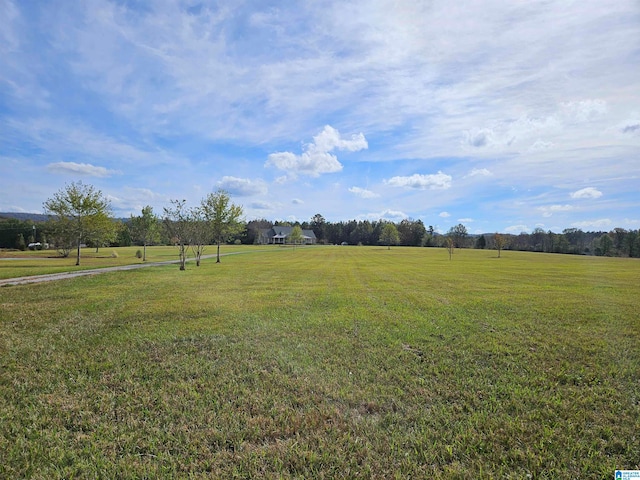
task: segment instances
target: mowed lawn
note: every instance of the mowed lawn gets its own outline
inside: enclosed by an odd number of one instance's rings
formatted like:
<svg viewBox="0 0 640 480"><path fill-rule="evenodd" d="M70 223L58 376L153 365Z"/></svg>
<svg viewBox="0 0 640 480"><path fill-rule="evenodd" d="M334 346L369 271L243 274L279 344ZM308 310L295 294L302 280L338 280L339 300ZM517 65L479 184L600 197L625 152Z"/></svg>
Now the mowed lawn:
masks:
<svg viewBox="0 0 640 480"><path fill-rule="evenodd" d="M100 248L98 252L91 248L82 248L80 265L76 267L76 250L72 250L69 256L64 259L56 250L22 251L0 250L0 280L19 277L79 271L100 268L106 268L146 263L136 256L138 250L142 256L143 247L133 246L135 247L110 247ZM159 262L178 261L179 257L177 248L170 246L153 246L147 248L147 263ZM221 254L237 253L256 249L256 247L239 245L223 245L221 249ZM203 255L216 255L216 246L206 246ZM193 260L193 252L189 249L189 260Z"/></svg>
<svg viewBox="0 0 640 480"><path fill-rule="evenodd" d="M305 247L259 251L189 265L183 273L174 265L41 284L0 288L0 478L535 478L613 478L614 469L640 469L640 263L636 260L527 253L478 250L456 251L451 262L445 249L345 247Z"/></svg>

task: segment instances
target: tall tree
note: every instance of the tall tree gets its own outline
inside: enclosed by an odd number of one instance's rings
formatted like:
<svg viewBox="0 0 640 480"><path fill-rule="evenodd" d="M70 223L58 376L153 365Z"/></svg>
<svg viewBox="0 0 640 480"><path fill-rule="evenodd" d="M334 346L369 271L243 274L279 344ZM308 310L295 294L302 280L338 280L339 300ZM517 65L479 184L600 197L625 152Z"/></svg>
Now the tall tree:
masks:
<svg viewBox="0 0 640 480"><path fill-rule="evenodd" d="M186 200L170 200L171 208L164 207L164 220L163 222L172 243L178 246L179 252L179 270L186 270L186 265L187 251L190 240L191 220L186 205Z"/></svg>
<svg viewBox="0 0 640 480"><path fill-rule="evenodd" d="M466 227L462 224L459 224L449 229L448 234L453 240L456 248L463 248L465 244L466 238L468 234Z"/></svg>
<svg viewBox="0 0 640 480"><path fill-rule="evenodd" d="M428 229L426 229L426 231L422 241L423 246L428 247L434 246L435 242L435 231L433 226L429 225Z"/></svg>
<svg viewBox="0 0 640 480"><path fill-rule="evenodd" d="M325 234L326 222L325 218L321 214L317 213L312 217L311 222L311 227L314 232L319 243L324 243L326 236Z"/></svg>
<svg viewBox="0 0 640 480"><path fill-rule="evenodd" d="M399 234L397 228L394 224L390 222L386 222L382 228L382 231L379 238L379 242L383 244L388 246L388 250L392 244L395 245L399 243L400 239Z"/></svg>
<svg viewBox="0 0 640 480"><path fill-rule="evenodd" d="M608 256L610 255L613 247L613 241L608 233L604 233L598 240L599 246L598 251L601 255Z"/></svg>
<svg viewBox="0 0 640 480"><path fill-rule="evenodd" d="M407 246L419 246L422 244L423 238L426 233L426 230L422 221L421 220L403 219L397 227L400 237L400 244Z"/></svg>
<svg viewBox="0 0 640 480"><path fill-rule="evenodd" d="M153 208L148 205L143 207L140 216L131 216L129 223L129 230L131 235L135 241L142 243L143 247L143 261L146 261L146 246L158 242L160 237L159 226L159 221L157 217L153 212Z"/></svg>
<svg viewBox="0 0 640 480"><path fill-rule="evenodd" d="M15 247L20 250L22 251L26 250L27 246L26 242L25 241L23 233L20 233L17 235Z"/></svg>
<svg viewBox="0 0 640 480"><path fill-rule="evenodd" d="M265 219L260 219L258 220L253 220L249 221L246 225L246 232L245 243L250 244L255 244L259 243L260 239L260 235L261 231L269 229L273 223Z"/></svg>
<svg viewBox="0 0 640 480"><path fill-rule="evenodd" d="M223 190L219 190L214 193L210 193L206 198L202 200L201 206L203 217L210 229L213 238L217 245L217 259L216 263L220 263L220 244L235 234L240 233L244 227L242 220L243 211L242 207L231 203L229 194Z"/></svg>
<svg viewBox="0 0 640 480"><path fill-rule="evenodd" d="M101 231L103 236L108 230L108 225L115 226L110 218L111 212L110 202L104 198L101 191L90 185L86 185L81 182L73 182L54 194L52 198L48 199L44 204L45 213L51 215L62 231L71 235L75 240L77 247L77 254L76 265L80 265L81 251L81 245L84 240L97 237Z"/></svg>

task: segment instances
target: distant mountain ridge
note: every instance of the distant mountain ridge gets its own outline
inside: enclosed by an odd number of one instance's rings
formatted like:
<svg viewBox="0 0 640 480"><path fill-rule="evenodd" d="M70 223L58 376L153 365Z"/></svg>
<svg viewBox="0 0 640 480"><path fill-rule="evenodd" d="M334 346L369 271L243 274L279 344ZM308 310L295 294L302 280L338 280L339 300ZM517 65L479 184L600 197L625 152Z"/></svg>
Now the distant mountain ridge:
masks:
<svg viewBox="0 0 640 480"><path fill-rule="evenodd" d="M0 212L0 218L11 219L17 219L23 221L29 220L35 222L44 222L48 220L50 216L43 214L33 213L11 212Z"/></svg>

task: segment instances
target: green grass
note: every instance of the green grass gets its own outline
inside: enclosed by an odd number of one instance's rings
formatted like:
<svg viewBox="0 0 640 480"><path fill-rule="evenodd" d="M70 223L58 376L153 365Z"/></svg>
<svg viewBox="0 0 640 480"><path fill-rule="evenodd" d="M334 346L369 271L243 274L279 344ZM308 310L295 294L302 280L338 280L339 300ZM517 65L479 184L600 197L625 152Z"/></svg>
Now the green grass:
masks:
<svg viewBox="0 0 640 480"><path fill-rule="evenodd" d="M90 248L83 248L81 252L81 265L76 266L76 252L72 251L69 257L63 258L55 250L33 251L0 251L0 279L92 269L144 263L141 259L136 257L136 252L143 247L112 247L102 248L97 252ZM178 248L170 246L152 246L147 248L147 262L161 262L178 260ZM260 248L251 246L222 245L221 254L244 251ZM216 246L207 246L203 255L216 254ZM194 258L190 249L188 258ZM273 247L260 247L264 248L275 248Z"/></svg>
<svg viewBox="0 0 640 480"><path fill-rule="evenodd" d="M160 478L612 478L615 468L640 469L640 262L635 260L507 252L499 260L492 251L458 250L450 262L445 249L342 247L315 247L250 253L188 266L184 273L172 265L43 284L0 288L0 478Z"/></svg>

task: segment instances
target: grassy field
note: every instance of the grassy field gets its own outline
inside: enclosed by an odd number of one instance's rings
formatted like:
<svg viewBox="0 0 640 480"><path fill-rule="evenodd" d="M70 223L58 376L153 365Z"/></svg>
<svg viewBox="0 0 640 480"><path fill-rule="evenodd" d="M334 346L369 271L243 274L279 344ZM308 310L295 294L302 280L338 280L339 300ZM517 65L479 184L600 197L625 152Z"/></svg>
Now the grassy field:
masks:
<svg viewBox="0 0 640 480"><path fill-rule="evenodd" d="M83 248L81 252L81 265L76 266L76 252L72 251L69 257L63 258L54 250L32 251L24 251L8 250L0 251L0 279L92 269L144 263L141 258L136 257L136 251L142 252L142 247L115 247L101 248L98 252L90 248ZM153 246L147 248L147 262L162 262L178 260L178 248L171 246ZM258 247L250 246L222 245L220 254L254 250ZM216 246L206 246L204 255L216 254ZM194 257L189 250L189 258Z"/></svg>
<svg viewBox="0 0 640 480"><path fill-rule="evenodd" d="M475 250L457 251L450 262L445 249L342 247L309 247L234 255L180 272L174 265L33 285L0 288L0 478L514 478L612 478L615 468L640 469L640 262L635 260L524 253Z"/></svg>

